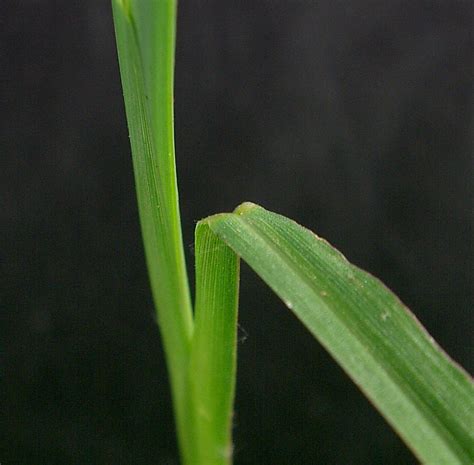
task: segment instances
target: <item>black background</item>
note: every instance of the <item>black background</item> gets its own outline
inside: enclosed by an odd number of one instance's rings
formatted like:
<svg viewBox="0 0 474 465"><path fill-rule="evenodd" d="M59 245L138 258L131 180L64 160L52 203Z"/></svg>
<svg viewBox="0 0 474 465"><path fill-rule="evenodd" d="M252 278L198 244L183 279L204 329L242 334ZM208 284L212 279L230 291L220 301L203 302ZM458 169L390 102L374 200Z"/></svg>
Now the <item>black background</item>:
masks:
<svg viewBox="0 0 474 465"><path fill-rule="evenodd" d="M352 261L380 277L407 303L448 353L472 372L473 184L472 2L468 1L276 0L181 0L179 13L176 80L176 144L186 252L191 270L193 231L196 220L249 199L293 218L330 240ZM1 141L1 302L2 410L4 417L2 465L177 464L177 456L164 360L154 320L142 248L109 1L3 0L0 13ZM236 464L415 464L410 453L333 361L251 271L243 267L238 385L234 434Z"/></svg>

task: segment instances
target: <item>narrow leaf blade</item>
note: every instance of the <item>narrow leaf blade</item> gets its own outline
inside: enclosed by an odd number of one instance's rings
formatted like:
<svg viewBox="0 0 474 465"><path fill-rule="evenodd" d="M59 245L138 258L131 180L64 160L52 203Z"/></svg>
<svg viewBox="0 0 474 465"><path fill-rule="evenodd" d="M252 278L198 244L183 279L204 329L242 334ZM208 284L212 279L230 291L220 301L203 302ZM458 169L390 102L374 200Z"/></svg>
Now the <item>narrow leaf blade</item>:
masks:
<svg viewBox="0 0 474 465"><path fill-rule="evenodd" d="M474 388L469 376L442 351L406 307L377 279L349 263L337 250L305 228L286 218L247 202L237 209L235 213L216 215L205 220L210 228L259 274L329 352L373 403L423 463L446 465L474 463Z"/></svg>
<svg viewBox="0 0 474 465"><path fill-rule="evenodd" d="M115 31L127 120L129 130L140 219L150 282L170 375L178 432L183 459L187 463L192 463L190 457L195 448L193 426L188 420L189 401L188 384L188 367L193 326L191 301L189 293L181 231L174 152L173 115L173 93L174 47L176 20L176 0L143 1L135 0L112 0Z"/></svg>

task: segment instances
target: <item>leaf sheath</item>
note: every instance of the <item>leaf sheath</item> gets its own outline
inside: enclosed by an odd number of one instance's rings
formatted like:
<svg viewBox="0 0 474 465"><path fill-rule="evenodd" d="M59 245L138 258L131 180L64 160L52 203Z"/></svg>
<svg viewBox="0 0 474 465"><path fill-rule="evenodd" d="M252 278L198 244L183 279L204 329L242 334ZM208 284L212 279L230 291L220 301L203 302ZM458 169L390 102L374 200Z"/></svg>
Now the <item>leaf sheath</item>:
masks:
<svg viewBox="0 0 474 465"><path fill-rule="evenodd" d="M195 232L196 279L195 329L192 344L190 371L190 383L193 395L198 451L198 458L195 463L206 465L227 465L231 463L232 454L231 425L236 373L236 339L239 275L239 260L232 250L215 235L205 223L199 223Z"/></svg>

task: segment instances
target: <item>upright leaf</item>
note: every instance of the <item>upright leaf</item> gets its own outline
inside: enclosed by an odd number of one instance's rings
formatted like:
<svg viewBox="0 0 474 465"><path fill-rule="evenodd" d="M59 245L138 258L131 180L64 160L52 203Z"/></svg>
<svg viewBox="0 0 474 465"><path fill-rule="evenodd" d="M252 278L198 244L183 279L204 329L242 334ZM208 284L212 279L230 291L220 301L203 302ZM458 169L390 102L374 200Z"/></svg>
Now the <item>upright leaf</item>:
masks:
<svg viewBox="0 0 474 465"><path fill-rule="evenodd" d="M231 425L236 371L236 340L238 293L239 263L237 256L210 230L206 224L202 223L197 225L195 237L196 279L195 328L193 337L190 370L190 380L195 418L198 452L194 463L205 465L223 465L230 464L232 455Z"/></svg>
<svg viewBox="0 0 474 465"><path fill-rule="evenodd" d="M132 151L135 180L142 231L152 291L170 373L178 433L185 461L191 464L189 457L193 448L193 424L188 420L189 398L187 382L190 345L192 334L192 314L181 234L174 155L173 124L173 83L176 16L176 0L112 0L118 53Z"/></svg>

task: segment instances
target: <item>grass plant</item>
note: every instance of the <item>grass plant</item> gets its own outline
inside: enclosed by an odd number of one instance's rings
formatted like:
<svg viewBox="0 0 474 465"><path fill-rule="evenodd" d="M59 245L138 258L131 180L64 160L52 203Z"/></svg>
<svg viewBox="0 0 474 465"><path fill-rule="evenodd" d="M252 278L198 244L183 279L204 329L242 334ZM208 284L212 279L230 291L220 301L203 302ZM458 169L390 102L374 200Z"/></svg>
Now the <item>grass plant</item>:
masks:
<svg viewBox="0 0 474 465"><path fill-rule="evenodd" d="M236 339L239 273L239 259L245 260L335 359L423 463L438 465L474 464L474 389L470 377L447 356L400 300L378 280L350 263L324 240L290 220L250 203L244 203L233 212L214 215L199 222L195 231L196 291L194 310L191 303L182 242L174 148L173 105L174 57L177 6L175 0L112 0L117 45L130 138L141 225L150 281L169 372L182 465L229 465L232 461L232 435L231 427L236 375Z"/></svg>

